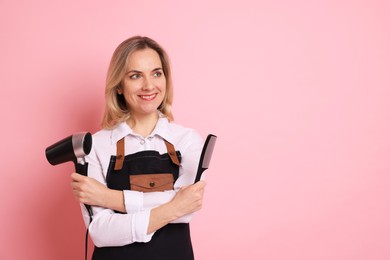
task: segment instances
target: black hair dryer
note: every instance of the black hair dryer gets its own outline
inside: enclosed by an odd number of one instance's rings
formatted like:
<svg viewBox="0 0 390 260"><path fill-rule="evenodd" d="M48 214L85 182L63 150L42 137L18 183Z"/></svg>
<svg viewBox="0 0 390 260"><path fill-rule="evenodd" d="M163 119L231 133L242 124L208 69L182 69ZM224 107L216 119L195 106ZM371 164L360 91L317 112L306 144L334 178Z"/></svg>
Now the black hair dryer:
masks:
<svg viewBox="0 0 390 260"><path fill-rule="evenodd" d="M46 148L46 157L50 164L55 165L71 161L74 162L76 172L85 176L87 176L88 170L88 164L85 160L85 156L89 154L91 150L92 146L92 135L88 132L84 132L75 134L63 139L52 145ZM92 206L86 205L85 206L88 211L91 221L93 215L91 207Z"/></svg>
<svg viewBox="0 0 390 260"><path fill-rule="evenodd" d="M85 156L89 154L92 146L92 138L91 133L86 132L74 134L63 139L52 145L46 148L46 157L50 164L55 165L71 161L74 162L75 166L76 172L85 176L87 176L87 171L88 165L85 161Z"/></svg>

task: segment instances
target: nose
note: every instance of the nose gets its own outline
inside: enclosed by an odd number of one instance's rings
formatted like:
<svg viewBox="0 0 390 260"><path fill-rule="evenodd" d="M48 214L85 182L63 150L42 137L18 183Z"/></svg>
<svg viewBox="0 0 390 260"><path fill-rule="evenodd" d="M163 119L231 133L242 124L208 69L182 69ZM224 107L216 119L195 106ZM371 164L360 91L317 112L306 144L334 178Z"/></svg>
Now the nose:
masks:
<svg viewBox="0 0 390 260"><path fill-rule="evenodd" d="M145 77L145 80L143 85L142 90L147 91L149 91L153 89L154 88L154 84L153 79L149 77Z"/></svg>

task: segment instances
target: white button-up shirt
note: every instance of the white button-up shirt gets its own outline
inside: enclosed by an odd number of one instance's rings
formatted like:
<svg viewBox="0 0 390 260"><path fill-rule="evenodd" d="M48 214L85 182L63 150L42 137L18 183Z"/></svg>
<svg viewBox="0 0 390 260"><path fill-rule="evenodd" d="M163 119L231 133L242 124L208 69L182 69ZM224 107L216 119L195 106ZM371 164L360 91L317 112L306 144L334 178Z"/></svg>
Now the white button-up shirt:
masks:
<svg viewBox="0 0 390 260"><path fill-rule="evenodd" d="M147 234L150 214L151 209L171 201L180 187L193 184L196 174L200 156L203 144L203 140L199 134L193 130L170 122L165 117L160 117L153 132L145 138L133 132L131 128L125 123L120 123L117 127L112 130L101 130L93 135L93 143L91 152L86 158L88 164L88 176L97 180L106 185L106 177L111 155L116 155L116 142L125 136L125 155L132 154L140 151L151 150L157 151L162 154L167 152L164 139L173 144L176 150L180 151L182 158L181 165L179 171L179 177L174 185L174 190L162 192L153 192L145 193L129 190L124 190L124 201L127 214L115 213L113 210L100 207L93 206L93 221L89 224L89 216L84 206L82 206L82 211L84 220L89 229L90 234L95 245L99 247L110 246L121 246L137 242L146 242L150 241L154 233ZM173 223L188 223L192 217L192 213L175 220Z"/></svg>

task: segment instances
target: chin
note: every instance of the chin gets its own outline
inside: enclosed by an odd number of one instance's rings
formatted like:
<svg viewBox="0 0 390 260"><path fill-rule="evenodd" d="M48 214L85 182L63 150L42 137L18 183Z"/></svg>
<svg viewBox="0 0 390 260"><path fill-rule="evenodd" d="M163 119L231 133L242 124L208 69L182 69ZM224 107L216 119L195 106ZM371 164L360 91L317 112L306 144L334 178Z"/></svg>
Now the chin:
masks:
<svg viewBox="0 0 390 260"><path fill-rule="evenodd" d="M146 115L152 115L158 112L158 110L156 106L155 108L149 109L144 109L141 111L140 112L141 114Z"/></svg>

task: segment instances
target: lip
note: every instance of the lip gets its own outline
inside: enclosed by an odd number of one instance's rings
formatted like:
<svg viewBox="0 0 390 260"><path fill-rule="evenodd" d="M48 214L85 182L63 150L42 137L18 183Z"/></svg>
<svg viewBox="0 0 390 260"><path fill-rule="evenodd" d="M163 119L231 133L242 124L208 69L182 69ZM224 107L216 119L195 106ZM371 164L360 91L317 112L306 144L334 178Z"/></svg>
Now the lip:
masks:
<svg viewBox="0 0 390 260"><path fill-rule="evenodd" d="M146 101L150 101L154 100L157 96L157 93L153 93L155 94L143 95L138 95L142 100Z"/></svg>

